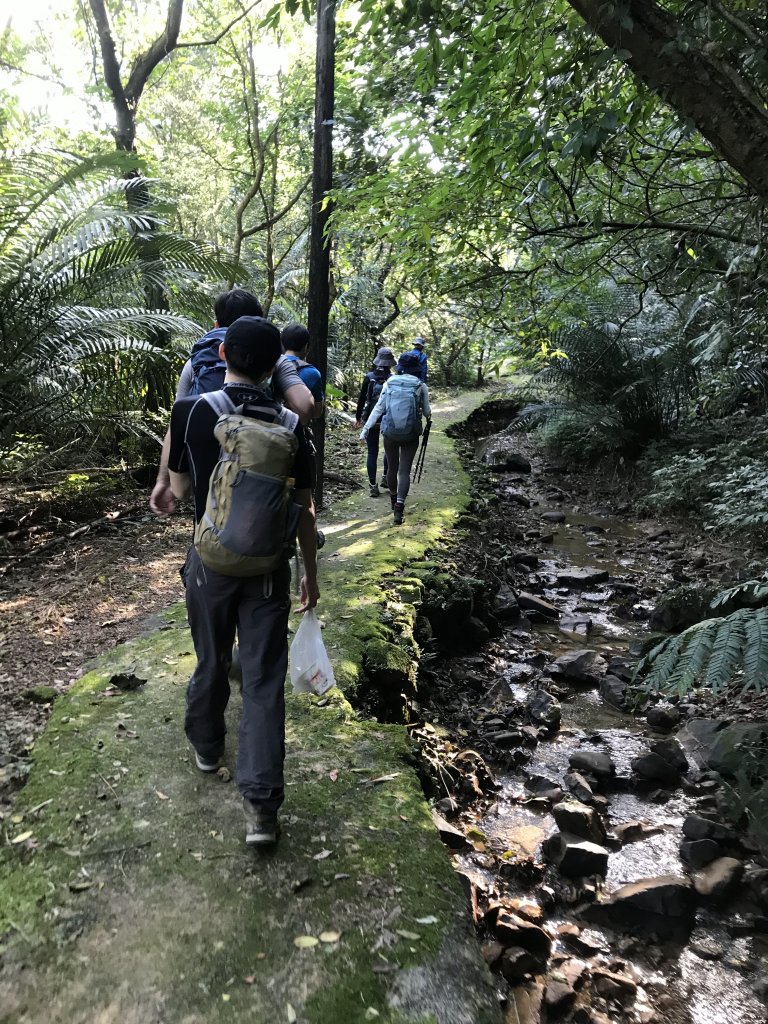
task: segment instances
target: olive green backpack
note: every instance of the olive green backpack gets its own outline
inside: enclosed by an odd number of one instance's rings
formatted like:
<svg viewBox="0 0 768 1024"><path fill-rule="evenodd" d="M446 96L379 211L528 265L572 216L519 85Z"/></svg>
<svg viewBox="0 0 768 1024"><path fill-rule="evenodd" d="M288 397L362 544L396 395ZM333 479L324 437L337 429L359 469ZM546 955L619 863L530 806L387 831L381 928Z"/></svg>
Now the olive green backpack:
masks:
<svg viewBox="0 0 768 1024"><path fill-rule="evenodd" d="M237 408L224 390L201 395L219 415L214 433L221 446L220 458L211 476L204 515L195 526L194 545L204 565L223 575L246 577L270 573L293 553L301 508L292 499L294 479L290 476L298 446L295 430L299 418L286 408L276 412L273 404L260 405L258 401ZM271 421L247 415L247 410L273 417Z"/></svg>

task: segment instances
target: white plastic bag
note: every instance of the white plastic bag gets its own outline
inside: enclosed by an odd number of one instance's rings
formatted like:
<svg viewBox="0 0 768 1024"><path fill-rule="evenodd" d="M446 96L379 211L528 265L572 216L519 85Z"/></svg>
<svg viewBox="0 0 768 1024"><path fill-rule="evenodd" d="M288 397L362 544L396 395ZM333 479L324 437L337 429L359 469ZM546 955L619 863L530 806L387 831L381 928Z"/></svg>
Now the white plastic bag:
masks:
<svg viewBox="0 0 768 1024"><path fill-rule="evenodd" d="M320 696L336 685L332 667L322 639L320 624L313 609L305 613L292 642L290 649L290 675L294 692L312 692Z"/></svg>

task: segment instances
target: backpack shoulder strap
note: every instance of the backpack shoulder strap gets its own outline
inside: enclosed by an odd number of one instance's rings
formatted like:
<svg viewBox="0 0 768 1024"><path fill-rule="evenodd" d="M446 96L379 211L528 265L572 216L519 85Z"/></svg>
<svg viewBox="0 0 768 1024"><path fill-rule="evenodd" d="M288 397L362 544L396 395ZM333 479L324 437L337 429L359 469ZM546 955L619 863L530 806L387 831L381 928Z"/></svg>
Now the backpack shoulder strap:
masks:
<svg viewBox="0 0 768 1024"><path fill-rule="evenodd" d="M234 403L224 390L206 392L201 396L214 410L218 416L221 416L234 411L236 407Z"/></svg>

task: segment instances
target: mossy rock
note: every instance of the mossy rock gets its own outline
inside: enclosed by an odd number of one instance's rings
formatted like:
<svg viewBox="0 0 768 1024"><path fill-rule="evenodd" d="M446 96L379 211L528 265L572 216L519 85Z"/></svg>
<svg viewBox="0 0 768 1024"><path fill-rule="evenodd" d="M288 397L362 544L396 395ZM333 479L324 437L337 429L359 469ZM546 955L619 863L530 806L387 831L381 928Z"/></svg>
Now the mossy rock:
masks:
<svg viewBox="0 0 768 1024"><path fill-rule="evenodd" d="M42 704L52 703L57 698L58 694L54 687L47 685L41 685L24 690L22 694L23 698L31 703Z"/></svg>

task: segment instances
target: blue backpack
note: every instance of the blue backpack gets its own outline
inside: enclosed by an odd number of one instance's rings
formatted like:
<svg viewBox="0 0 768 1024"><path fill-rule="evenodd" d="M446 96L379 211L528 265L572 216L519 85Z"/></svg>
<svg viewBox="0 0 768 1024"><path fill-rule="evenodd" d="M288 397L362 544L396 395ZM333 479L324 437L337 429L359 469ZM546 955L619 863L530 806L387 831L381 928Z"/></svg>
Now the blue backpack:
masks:
<svg viewBox="0 0 768 1024"><path fill-rule="evenodd" d="M193 374L193 382L190 395L195 396L220 390L223 386L226 369L226 363L219 358L218 349L226 334L226 328L215 328L200 339L193 345L190 357Z"/></svg>
<svg viewBox="0 0 768 1024"><path fill-rule="evenodd" d="M405 443L417 440L421 432L421 411L417 398L417 392L421 384L420 380L411 374L392 376L387 383L387 391L388 399L382 420L381 433L390 441Z"/></svg>

